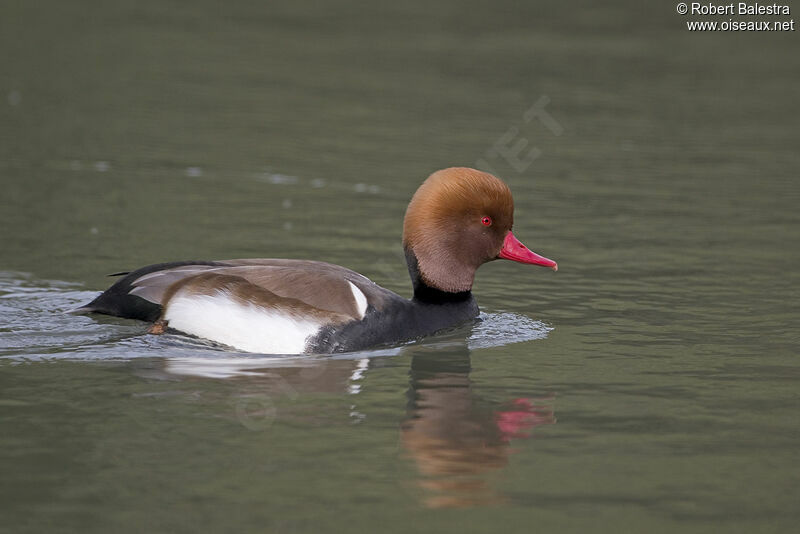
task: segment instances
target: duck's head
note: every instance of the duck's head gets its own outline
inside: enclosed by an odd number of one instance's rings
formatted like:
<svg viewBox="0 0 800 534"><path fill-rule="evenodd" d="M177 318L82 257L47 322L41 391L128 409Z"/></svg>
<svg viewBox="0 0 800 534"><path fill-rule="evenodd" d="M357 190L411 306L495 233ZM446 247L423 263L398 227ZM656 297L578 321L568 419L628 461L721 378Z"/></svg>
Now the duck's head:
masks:
<svg viewBox="0 0 800 534"><path fill-rule="evenodd" d="M530 251L512 234L513 218L513 198L507 185L495 176L474 169L455 167L435 172L418 188L407 209L404 222L403 243L416 293L424 286L450 293L459 293L471 290L476 270L484 263L500 258L529 264L545 266L557 270L557 263Z"/></svg>

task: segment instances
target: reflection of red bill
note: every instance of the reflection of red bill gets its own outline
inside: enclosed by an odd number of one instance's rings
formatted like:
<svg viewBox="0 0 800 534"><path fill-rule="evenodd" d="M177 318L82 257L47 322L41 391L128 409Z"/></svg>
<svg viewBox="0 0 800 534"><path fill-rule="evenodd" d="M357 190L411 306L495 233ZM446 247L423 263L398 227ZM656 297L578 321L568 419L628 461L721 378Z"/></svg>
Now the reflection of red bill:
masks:
<svg viewBox="0 0 800 534"><path fill-rule="evenodd" d="M536 405L531 398L520 398L510 402L513 409L495 412L495 423L504 441L508 441L512 439L529 438L531 430L537 426L545 424L555 424L555 419L552 406L540 404ZM552 401L552 397L539 400Z"/></svg>

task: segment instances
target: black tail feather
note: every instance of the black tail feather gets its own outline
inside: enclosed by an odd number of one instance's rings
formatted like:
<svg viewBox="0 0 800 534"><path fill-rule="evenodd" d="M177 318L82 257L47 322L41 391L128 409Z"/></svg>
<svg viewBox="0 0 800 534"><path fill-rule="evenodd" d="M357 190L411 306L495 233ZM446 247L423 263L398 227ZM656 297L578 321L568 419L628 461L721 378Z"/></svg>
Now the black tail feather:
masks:
<svg viewBox="0 0 800 534"><path fill-rule="evenodd" d="M87 304L69 312L72 313L97 313L154 322L161 316L162 308L160 304L154 303L135 295L129 294L133 287L133 282L142 276L154 272L187 265L224 265L217 262L205 261L183 261L181 262L172 262L150 265L131 272L120 272L108 276L124 276L96 298Z"/></svg>

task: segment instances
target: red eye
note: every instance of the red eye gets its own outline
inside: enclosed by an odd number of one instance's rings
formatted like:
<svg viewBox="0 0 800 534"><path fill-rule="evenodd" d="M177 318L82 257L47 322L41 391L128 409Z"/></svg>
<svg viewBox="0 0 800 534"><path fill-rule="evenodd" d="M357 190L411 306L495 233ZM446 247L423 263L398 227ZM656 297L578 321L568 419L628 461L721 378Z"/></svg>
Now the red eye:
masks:
<svg viewBox="0 0 800 534"><path fill-rule="evenodd" d="M482 224L485 226L491 226L492 222L492 220L490 217L486 216L481 219Z"/></svg>

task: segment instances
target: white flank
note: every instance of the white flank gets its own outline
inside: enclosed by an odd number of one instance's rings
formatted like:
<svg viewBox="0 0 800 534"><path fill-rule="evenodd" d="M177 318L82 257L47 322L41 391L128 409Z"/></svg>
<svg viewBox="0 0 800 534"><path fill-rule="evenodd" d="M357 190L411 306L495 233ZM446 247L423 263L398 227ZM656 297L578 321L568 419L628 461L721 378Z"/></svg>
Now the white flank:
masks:
<svg viewBox="0 0 800 534"><path fill-rule="evenodd" d="M355 285L349 281L348 282L351 288L351 291L355 300L359 315L361 320L364 317L368 304L366 297L362 291Z"/></svg>
<svg viewBox="0 0 800 534"><path fill-rule="evenodd" d="M320 330L321 324L317 321L292 317L282 310L258 307L249 303L244 303L223 292L212 295L182 295L179 291L169 302L164 314L169 327L185 333L227 345L242 351L267 354L299 354L304 352L307 340Z"/></svg>

